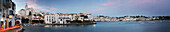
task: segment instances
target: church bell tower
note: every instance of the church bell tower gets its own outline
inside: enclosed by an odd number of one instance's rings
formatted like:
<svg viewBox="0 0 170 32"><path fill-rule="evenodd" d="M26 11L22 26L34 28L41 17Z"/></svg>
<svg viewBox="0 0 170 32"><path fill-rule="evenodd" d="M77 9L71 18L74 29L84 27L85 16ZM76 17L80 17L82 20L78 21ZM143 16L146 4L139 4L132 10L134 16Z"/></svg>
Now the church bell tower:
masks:
<svg viewBox="0 0 170 32"><path fill-rule="evenodd" d="M25 9L29 8L28 7L27 3L26 2Z"/></svg>

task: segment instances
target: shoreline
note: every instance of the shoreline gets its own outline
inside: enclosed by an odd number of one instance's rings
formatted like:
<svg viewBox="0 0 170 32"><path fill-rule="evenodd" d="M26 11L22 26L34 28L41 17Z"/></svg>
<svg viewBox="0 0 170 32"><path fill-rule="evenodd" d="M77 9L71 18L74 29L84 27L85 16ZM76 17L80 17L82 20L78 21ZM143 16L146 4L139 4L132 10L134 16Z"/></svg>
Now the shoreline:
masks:
<svg viewBox="0 0 170 32"><path fill-rule="evenodd" d="M44 24L47 25L79 25L86 24L84 25L89 24L98 24L94 22L95 23L74 23L62 24Z"/></svg>
<svg viewBox="0 0 170 32"><path fill-rule="evenodd" d="M94 21L97 22L130 22L128 21ZM142 21L165 21L163 20L139 20Z"/></svg>

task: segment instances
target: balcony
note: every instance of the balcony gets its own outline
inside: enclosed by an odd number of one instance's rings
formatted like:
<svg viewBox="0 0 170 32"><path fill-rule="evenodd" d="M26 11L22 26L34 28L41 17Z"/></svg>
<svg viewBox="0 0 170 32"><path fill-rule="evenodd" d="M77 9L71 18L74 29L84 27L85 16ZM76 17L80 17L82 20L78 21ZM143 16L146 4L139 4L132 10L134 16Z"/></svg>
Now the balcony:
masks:
<svg viewBox="0 0 170 32"><path fill-rule="evenodd" d="M12 2L12 10L15 10L16 8L16 6L14 2Z"/></svg>
<svg viewBox="0 0 170 32"><path fill-rule="evenodd" d="M3 14L2 9L0 9L0 18L2 14L3 16L2 12Z"/></svg>
<svg viewBox="0 0 170 32"><path fill-rule="evenodd" d="M0 9L0 14L2 11L2 9Z"/></svg>

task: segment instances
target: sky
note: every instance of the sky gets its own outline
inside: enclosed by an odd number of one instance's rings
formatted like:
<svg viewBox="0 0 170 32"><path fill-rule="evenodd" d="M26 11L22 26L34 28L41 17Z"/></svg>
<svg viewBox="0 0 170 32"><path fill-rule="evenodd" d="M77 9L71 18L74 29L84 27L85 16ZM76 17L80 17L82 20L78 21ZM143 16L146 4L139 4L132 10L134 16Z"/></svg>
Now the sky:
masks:
<svg viewBox="0 0 170 32"><path fill-rule="evenodd" d="M107 16L115 17L124 16L142 16L140 15L147 16L170 16L170 0L13 0L13 1L16 5L16 12L17 14L20 9L24 9L25 8L25 4L27 3L29 8L33 8L36 12L43 11L41 12L52 13L90 13L94 16L102 15Z"/></svg>

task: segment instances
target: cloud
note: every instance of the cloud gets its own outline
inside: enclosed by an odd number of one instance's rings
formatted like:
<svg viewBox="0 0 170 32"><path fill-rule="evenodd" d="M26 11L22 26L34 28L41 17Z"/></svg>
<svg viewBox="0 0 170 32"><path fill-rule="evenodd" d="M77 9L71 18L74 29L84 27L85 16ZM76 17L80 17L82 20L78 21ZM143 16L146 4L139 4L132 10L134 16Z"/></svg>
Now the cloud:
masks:
<svg viewBox="0 0 170 32"><path fill-rule="evenodd" d="M37 0L24 0L27 1L28 7L30 7L36 9L45 10L43 11L52 12L49 10L45 8L50 8L48 7L41 6L37 4L36 5Z"/></svg>
<svg viewBox="0 0 170 32"><path fill-rule="evenodd" d="M105 3L101 3L101 5L108 6L119 5L119 6L123 4L120 4L121 1L119 0L116 1L108 1Z"/></svg>
<svg viewBox="0 0 170 32"><path fill-rule="evenodd" d="M50 8L51 11L56 12L56 10L59 11L67 11L69 10L60 9L54 8Z"/></svg>
<svg viewBox="0 0 170 32"><path fill-rule="evenodd" d="M103 11L107 9L105 8L95 8L97 9L87 10L90 11Z"/></svg>
<svg viewBox="0 0 170 32"><path fill-rule="evenodd" d="M69 11L67 10L60 10L63 11Z"/></svg>
<svg viewBox="0 0 170 32"><path fill-rule="evenodd" d="M50 8L50 10L59 10L56 8Z"/></svg>
<svg viewBox="0 0 170 32"><path fill-rule="evenodd" d="M40 10L44 10L48 12L53 12L51 11L46 9L42 9Z"/></svg>
<svg viewBox="0 0 170 32"><path fill-rule="evenodd" d="M28 7L33 8L33 9L39 9L39 10L43 10L48 12L55 12L56 10L59 10L60 11L58 8L51 8L51 7L41 6L35 3L37 2L37 0L24 0L24 1L27 1ZM61 11L62 11L62 10Z"/></svg>
<svg viewBox="0 0 170 32"><path fill-rule="evenodd" d="M111 0L113 1L109 0L107 2L103 3L101 3L101 5L106 6L114 6L115 8L115 6L119 7L120 6L133 5L138 5L151 4L161 3L165 1L166 0L125 0L127 1L123 0L113 0L115 1Z"/></svg>

